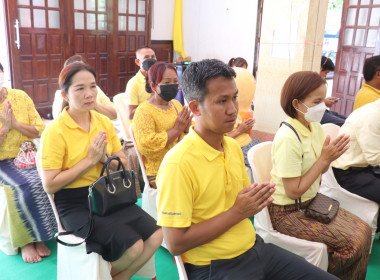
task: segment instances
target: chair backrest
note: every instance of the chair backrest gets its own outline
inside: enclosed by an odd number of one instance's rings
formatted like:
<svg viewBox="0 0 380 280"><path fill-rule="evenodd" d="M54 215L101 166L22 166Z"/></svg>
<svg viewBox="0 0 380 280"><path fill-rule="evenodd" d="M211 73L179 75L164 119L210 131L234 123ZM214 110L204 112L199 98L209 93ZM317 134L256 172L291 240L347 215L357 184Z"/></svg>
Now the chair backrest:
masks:
<svg viewBox="0 0 380 280"><path fill-rule="evenodd" d="M142 173L144 182L147 187L149 185L149 181L146 174L146 170L142 159L142 156L139 151L137 147L137 146L134 135L133 130L133 126L134 125L130 124L129 129L129 134L136 150L136 152L138 159L139 163Z"/></svg>
<svg viewBox="0 0 380 280"><path fill-rule="evenodd" d="M337 125L332 123L327 123L322 125L322 128L324 132L325 138L329 135L331 139L329 140L332 140L337 137L340 129L340 126Z"/></svg>
<svg viewBox="0 0 380 280"><path fill-rule="evenodd" d="M130 134L129 133L129 127L131 123L129 119L128 112L128 101L127 94L123 93L119 93L113 97L113 102L115 106L118 116L118 118L121 122L122 126L123 134L127 139L124 140L126 140L131 138Z"/></svg>
<svg viewBox="0 0 380 280"><path fill-rule="evenodd" d="M179 276L179 280L188 280L188 279L184 265L183 261L182 260L181 256L174 256L174 258L177 268Z"/></svg>
<svg viewBox="0 0 380 280"><path fill-rule="evenodd" d="M255 182L262 183L260 182L270 181L271 177L270 172L272 168L272 160L271 155L272 141L267 141L258 144L254 146L249 150L247 155L249 163L251 167L253 176Z"/></svg>

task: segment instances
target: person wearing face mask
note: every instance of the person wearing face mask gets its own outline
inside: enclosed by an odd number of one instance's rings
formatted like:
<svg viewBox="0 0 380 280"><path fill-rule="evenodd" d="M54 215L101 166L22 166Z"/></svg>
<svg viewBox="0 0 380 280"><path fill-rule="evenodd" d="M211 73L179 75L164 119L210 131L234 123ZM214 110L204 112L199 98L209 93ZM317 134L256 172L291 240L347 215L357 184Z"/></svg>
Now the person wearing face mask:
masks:
<svg viewBox="0 0 380 280"><path fill-rule="evenodd" d="M149 69L153 64L157 62L155 52L149 47L143 47L136 50L136 57L135 61L136 65L140 68L136 75L129 80L127 84L125 92L128 98L128 116L130 120L132 120L137 107L146 100L150 97L150 93L147 92L145 88L145 77Z"/></svg>
<svg viewBox="0 0 380 280"><path fill-rule="evenodd" d="M328 272L342 279L365 279L366 271L369 259L369 252L371 241L371 230L365 222L356 216L340 207L336 217L328 224L323 224L316 220L307 217L301 212L296 209L295 200L301 198L301 209L306 208L318 192L322 173L326 172L331 162L337 159L349 149L350 135L341 134L332 141L328 135L324 140L324 135L320 122L326 108L324 101L326 94L326 81L318 73L309 71L301 71L293 74L286 80L281 93L281 105L284 111L288 116L286 123L281 125L274 138L272 148L272 160L271 181L276 184L276 189L273 195L273 203L268 208L273 228L281 233L305 240L326 243L329 254Z"/></svg>
<svg viewBox="0 0 380 280"><path fill-rule="evenodd" d="M146 79L146 88L147 92L151 93L151 97L140 105L136 111L133 120L133 127L134 135L138 149L142 155L144 164L151 188L156 189L156 175L162 160L167 152L175 145L179 142L188 130L191 123L191 116L190 111L187 106L182 107L180 103L174 99L178 91L178 77L175 67L169 64L160 62L155 64L149 69Z"/></svg>
<svg viewBox="0 0 380 280"><path fill-rule="evenodd" d="M7 235L10 239L11 247L16 248L20 247L23 260L28 263L34 263L42 261L42 258L49 256L51 252L43 242L52 238L57 229L53 212L48 197L43 189L41 179L35 166L32 166L27 169L15 166L14 160L18 155L22 144L27 141L33 142L33 138L39 138L45 126L40 116L36 110L32 100L24 91L16 89L11 89L0 85L0 189L4 190L7 207L8 216L7 221L9 228ZM9 252L9 246L3 246L4 237L0 235L0 248L7 254L14 254L14 252Z"/></svg>

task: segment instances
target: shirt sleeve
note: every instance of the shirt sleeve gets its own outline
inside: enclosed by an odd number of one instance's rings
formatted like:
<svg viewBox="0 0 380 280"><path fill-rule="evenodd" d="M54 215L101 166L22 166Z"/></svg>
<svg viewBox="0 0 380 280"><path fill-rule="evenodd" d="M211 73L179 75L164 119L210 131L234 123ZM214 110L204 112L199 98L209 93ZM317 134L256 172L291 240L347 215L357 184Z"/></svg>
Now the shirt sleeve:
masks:
<svg viewBox="0 0 380 280"><path fill-rule="evenodd" d="M139 105L138 87L135 77L134 77L127 83L126 92L126 93L128 97L128 105L135 105L135 106Z"/></svg>
<svg viewBox="0 0 380 280"><path fill-rule="evenodd" d="M143 107L139 106L134 116L133 123L135 137L138 149L144 156L154 159L158 156L157 152L165 148L166 144L167 144L168 136L166 131L157 132L156 130L155 121L152 115L148 112L144 112Z"/></svg>
<svg viewBox="0 0 380 280"><path fill-rule="evenodd" d="M367 163L374 166L380 164L380 151L379 147L380 131L380 121L366 121L368 122L363 122L358 125L355 130L356 135L358 144L363 152L363 155ZM372 113L372 116L367 119L371 120L380 120L380 112Z"/></svg>
<svg viewBox="0 0 380 280"><path fill-rule="evenodd" d="M112 106L113 108L114 104L113 103L109 98L100 88L100 87L97 86L97 100L100 104L108 106Z"/></svg>
<svg viewBox="0 0 380 280"><path fill-rule="evenodd" d="M156 181L158 189L157 201L158 217L157 225L168 227L174 227L179 228L190 227L191 225L193 206L193 196L192 183L188 172L186 172L180 168L179 164L175 163L163 163L159 170Z"/></svg>
<svg viewBox="0 0 380 280"><path fill-rule="evenodd" d="M43 170L53 170L62 169L65 152L66 149L64 140L63 140L61 135L57 132L55 127L51 125L43 132L41 139L41 162Z"/></svg>
<svg viewBox="0 0 380 280"><path fill-rule="evenodd" d="M279 177L284 178L291 178L298 177L302 175L302 147L301 143L299 143L298 139L294 139L289 137L282 137L273 143L273 164L276 168L276 172Z"/></svg>
<svg viewBox="0 0 380 280"><path fill-rule="evenodd" d="M38 132L38 134L40 137L42 133L45 128L45 125L42 120L34 105L34 104L31 98L25 93L25 102L27 107L27 111L29 119L29 125L34 126Z"/></svg>

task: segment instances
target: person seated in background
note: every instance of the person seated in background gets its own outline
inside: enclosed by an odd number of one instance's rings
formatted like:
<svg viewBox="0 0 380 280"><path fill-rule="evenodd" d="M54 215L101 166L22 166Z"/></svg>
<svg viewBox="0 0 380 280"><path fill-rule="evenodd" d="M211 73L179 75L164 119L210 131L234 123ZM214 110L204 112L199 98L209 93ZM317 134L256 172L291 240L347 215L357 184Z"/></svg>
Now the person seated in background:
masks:
<svg viewBox="0 0 380 280"><path fill-rule="evenodd" d="M336 112L326 109L321 121L321 124L330 123L337 124L335 125L342 126L345 121L346 118L347 117ZM331 59L327 57L323 56L322 55L321 61L320 72L320 76L326 79L327 74L331 71L335 71L335 66ZM326 107L331 108L334 104L340 100L340 98L332 97L328 97L324 99L324 101Z"/></svg>
<svg viewBox="0 0 380 280"><path fill-rule="evenodd" d="M35 166L26 169L26 168L15 167L14 160L18 155L22 143L26 141L31 141L40 136L45 127L30 97L23 91L4 87L0 83L0 187L5 189L7 202L8 220L12 246L16 248L21 247L21 251L23 260L28 263L40 262L44 256L50 256L50 250L45 246L44 242L52 238L57 229L52 209L48 198L43 189L41 180ZM0 73L3 73L3 68L0 63Z"/></svg>
<svg viewBox="0 0 380 280"><path fill-rule="evenodd" d="M328 135L324 141L324 134L320 122L325 109L324 101L326 94L326 80L315 72L309 71L301 71L293 74L286 80L281 93L281 106L288 117L286 121L291 127L283 124L276 133L272 147L272 160L271 181L276 184L276 190L272 196L274 200L272 204L268 206L271 221L274 229L279 232L294 237L311 241L326 243L329 255L328 272L342 279L365 279L366 272L369 259L369 251L371 243L371 230L367 223L351 213L340 207L336 216L330 223L326 224L305 216L303 212L299 211L294 201L301 198L301 209L306 208L317 194L321 179L321 174L327 171L331 162L341 156L349 148L350 136L342 134L332 141Z"/></svg>
<svg viewBox="0 0 380 280"><path fill-rule="evenodd" d="M151 94L147 92L145 87L146 83L145 77L149 69L153 64L157 62L155 52L149 47L143 47L136 50L136 57L135 61L136 65L140 68L136 75L129 80L127 84L125 93L127 94L128 100L128 109L129 119L132 120L137 107L149 98L150 98Z"/></svg>
<svg viewBox="0 0 380 280"><path fill-rule="evenodd" d="M229 136L237 140L243 152L244 160L246 166L249 167L249 163L247 157L248 150L252 147L261 142L256 139L251 139L251 134L252 128L255 122L253 118L252 104L254 97L256 86L255 77L246 69L247 63L244 58L239 57L237 58L231 58L229 64L234 70L236 74L235 81L237 87L239 92L237 97L239 105L239 110L237 119L233 131L232 131L226 135Z"/></svg>
<svg viewBox="0 0 380 280"><path fill-rule="evenodd" d="M112 120L115 120L117 117L117 113L112 102L100 88L96 84L96 86L98 92L97 97L95 103L94 110L108 117ZM57 90L55 93L54 99L52 107L52 115L55 120L61 112L62 112L63 108L67 106L67 104L64 100L61 90ZM64 67L72 63L77 62L81 62L85 64L88 64L86 60L80 55L75 55L65 60Z"/></svg>
<svg viewBox="0 0 380 280"><path fill-rule="evenodd" d="M305 259L272 244L267 244L257 235L249 218L257 213L272 202L271 196L275 190L273 183L250 184L239 145L225 134L233 129L238 112L237 89L234 79L235 73L231 67L218 60L213 59L192 63L185 71L182 78L182 84L185 97L195 118L195 124L181 142L171 149L166 155L161 165L157 176L158 194L158 224L162 226L165 241L172 255L181 255L189 279L290 279L338 279L306 261Z"/></svg>
<svg viewBox="0 0 380 280"><path fill-rule="evenodd" d="M120 142L110 119L94 110L97 93L95 71L84 63L74 62L64 67L60 73L58 82L65 100L69 104L62 112L46 129L42 136L41 147L41 158L39 166L44 188L47 193L53 194L60 221L67 231L74 231L75 235L85 238L89 230L88 186L97 180L108 155L118 156L125 165L126 161ZM111 274L114 279L130 279L152 256L162 242L162 232L157 226L155 220L135 204L133 204L104 216L92 215L93 221L93 227L86 241L86 247L87 253L95 252L102 256L104 260L111 262ZM117 169L118 161L111 161L110 170Z"/></svg>
<svg viewBox="0 0 380 280"><path fill-rule="evenodd" d="M239 67L247 69L248 65L247 61L243 58L241 57L237 57L235 58L231 58L228 63L228 66L233 67Z"/></svg>
<svg viewBox="0 0 380 280"><path fill-rule="evenodd" d="M151 93L151 97L140 105L136 111L133 120L133 129L137 147L142 157L151 188L156 189L156 174L163 158L168 151L179 142L187 131L191 123L191 115L187 106L183 107L178 101L174 99L178 91L178 78L176 70L172 65L160 62L153 65L148 71L146 81L146 89L148 93Z"/></svg>
<svg viewBox="0 0 380 280"><path fill-rule="evenodd" d="M350 114L345 123L340 129L339 134L345 133L351 137L350 148L339 158L332 163L333 171L336 179L340 186L349 191L360 196L380 204L380 174L372 167L380 165L380 98L357 109ZM380 215L377 223L379 229L380 227Z"/></svg>
<svg viewBox="0 0 380 280"><path fill-rule="evenodd" d="M380 97L380 54L366 59L364 63L363 70L363 75L365 82L363 83L361 88L356 95L355 98L353 110L355 110L366 104L370 103L379 99Z"/></svg>

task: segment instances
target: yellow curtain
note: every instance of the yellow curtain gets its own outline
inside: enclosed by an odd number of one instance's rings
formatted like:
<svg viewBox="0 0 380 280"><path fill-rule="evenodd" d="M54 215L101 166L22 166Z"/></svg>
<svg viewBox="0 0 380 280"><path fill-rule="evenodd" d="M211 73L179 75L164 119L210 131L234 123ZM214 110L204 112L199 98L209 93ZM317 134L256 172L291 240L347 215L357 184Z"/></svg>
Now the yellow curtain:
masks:
<svg viewBox="0 0 380 280"><path fill-rule="evenodd" d="M173 44L174 50L178 53L185 59L186 55L184 51L182 37L182 0L176 0L175 3L174 23L173 36Z"/></svg>

